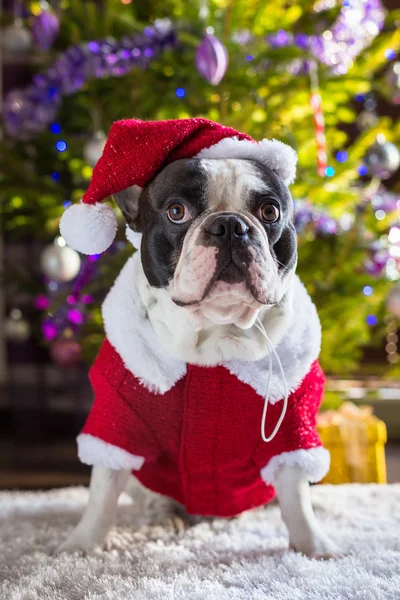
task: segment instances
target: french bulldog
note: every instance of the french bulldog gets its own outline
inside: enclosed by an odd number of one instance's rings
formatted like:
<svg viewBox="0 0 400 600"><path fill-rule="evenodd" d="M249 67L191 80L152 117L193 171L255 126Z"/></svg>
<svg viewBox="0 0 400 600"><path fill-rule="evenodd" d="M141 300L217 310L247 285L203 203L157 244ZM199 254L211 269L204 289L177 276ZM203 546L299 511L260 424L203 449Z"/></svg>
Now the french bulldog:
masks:
<svg viewBox="0 0 400 600"><path fill-rule="evenodd" d="M135 269L125 273L125 287L136 281L141 313L158 352L168 353L180 365L227 366L246 384L258 386L257 377L268 378L264 361L271 351L271 344L276 348L291 391L298 383L294 373L308 347L310 335L319 345L319 325L315 310L296 275L297 255L296 233L293 223L293 201L289 189L274 170L256 160L244 159L213 159L193 158L177 160L165 167L142 190L134 186L115 195L133 240L140 238L140 253L136 254ZM288 460L274 462L273 479L264 478L273 484L288 531L290 547L311 557L328 558L341 556L338 547L321 529L314 514L310 497L310 472L299 460ZM99 546L103 547L109 530L115 521L117 500L131 476L132 466L118 469L104 466L93 466L89 502L80 522L57 551L90 551ZM117 327L114 307L115 344L126 345L130 334L128 317L120 317ZM282 374L275 369L270 394L282 399L282 388L273 391ZM250 365L251 381L243 372L243 363ZM124 361L127 366L136 359L127 352ZM144 460L137 462L138 477ZM258 364L264 364L260 373L255 369ZM304 326L310 322L312 334ZM164 373L166 380L170 375L167 368Z"/></svg>

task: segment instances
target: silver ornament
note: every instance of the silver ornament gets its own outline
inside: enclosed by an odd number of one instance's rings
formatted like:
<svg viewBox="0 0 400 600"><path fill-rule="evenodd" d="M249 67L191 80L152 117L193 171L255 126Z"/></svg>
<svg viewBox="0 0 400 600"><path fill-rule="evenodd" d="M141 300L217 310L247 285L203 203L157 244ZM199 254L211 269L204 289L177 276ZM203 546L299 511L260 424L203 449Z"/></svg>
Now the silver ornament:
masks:
<svg viewBox="0 0 400 600"><path fill-rule="evenodd" d="M33 40L30 30L25 27L21 19L16 19L13 24L10 25L5 28L3 34L3 46L6 53L11 56L17 57L26 55L32 46Z"/></svg>
<svg viewBox="0 0 400 600"><path fill-rule="evenodd" d="M400 286L398 285L391 290L387 299L387 307L389 312L395 316L400 318Z"/></svg>
<svg viewBox="0 0 400 600"><path fill-rule="evenodd" d="M79 273L81 262L79 254L71 248L65 245L63 238L57 238L54 244L48 245L43 251L41 257L41 268L44 274L49 278L59 283L66 283L74 279Z"/></svg>
<svg viewBox="0 0 400 600"><path fill-rule="evenodd" d="M379 120L378 115L374 111L364 110L358 116L356 120L358 127L363 130L370 129L376 126Z"/></svg>
<svg viewBox="0 0 400 600"><path fill-rule="evenodd" d="M93 135L85 145L83 149L83 155L84 159L90 166L94 167L102 155L103 151L106 141L106 136L104 132L99 130L93 134Z"/></svg>
<svg viewBox="0 0 400 600"><path fill-rule="evenodd" d="M364 156L364 162L367 167L370 174L381 179L388 179L398 168L400 164L400 153L397 147L393 144L384 140L381 136L377 136L377 140L366 152Z"/></svg>
<svg viewBox="0 0 400 600"><path fill-rule="evenodd" d="M23 315L20 309L15 308L10 311L9 317L5 321L5 333L6 337L9 341L18 342L24 342L29 339L31 333L31 329L30 325L27 320L23 318Z"/></svg>

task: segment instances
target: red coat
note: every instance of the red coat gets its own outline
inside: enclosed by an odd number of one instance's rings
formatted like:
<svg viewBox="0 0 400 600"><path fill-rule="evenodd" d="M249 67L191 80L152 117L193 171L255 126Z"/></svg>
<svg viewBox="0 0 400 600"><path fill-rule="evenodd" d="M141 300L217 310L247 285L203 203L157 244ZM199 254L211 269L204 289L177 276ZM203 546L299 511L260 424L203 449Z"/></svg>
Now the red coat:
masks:
<svg viewBox="0 0 400 600"><path fill-rule="evenodd" d="M177 381L174 386L163 394L150 392L133 374L126 369L120 356L106 339L90 373L91 381L95 395L95 401L82 432L98 438L131 454L145 458L144 464L135 474L142 484L154 491L171 497L184 505L190 514L230 517L270 501L275 493L273 486L265 483L259 472L274 458L286 453L321 447L321 441L315 430L316 415L323 392L324 375L316 360L296 391L290 395L287 412L277 435L270 443L262 442L260 428L264 399L249 385L241 381L224 367L202 367L188 364L186 376ZM282 409L282 401L268 406L266 436L272 432Z"/></svg>

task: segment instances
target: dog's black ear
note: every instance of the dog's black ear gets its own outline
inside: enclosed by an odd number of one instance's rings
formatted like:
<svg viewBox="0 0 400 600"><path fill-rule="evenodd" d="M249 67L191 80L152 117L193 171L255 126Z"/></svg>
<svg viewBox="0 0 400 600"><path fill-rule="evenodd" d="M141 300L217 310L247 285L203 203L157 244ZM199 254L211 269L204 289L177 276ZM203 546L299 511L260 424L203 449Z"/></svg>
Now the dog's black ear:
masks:
<svg viewBox="0 0 400 600"><path fill-rule="evenodd" d="M118 193L114 194L114 198L120 209L127 223L132 230L138 231L138 225L137 221L139 212L139 200L142 190L139 186L134 185Z"/></svg>

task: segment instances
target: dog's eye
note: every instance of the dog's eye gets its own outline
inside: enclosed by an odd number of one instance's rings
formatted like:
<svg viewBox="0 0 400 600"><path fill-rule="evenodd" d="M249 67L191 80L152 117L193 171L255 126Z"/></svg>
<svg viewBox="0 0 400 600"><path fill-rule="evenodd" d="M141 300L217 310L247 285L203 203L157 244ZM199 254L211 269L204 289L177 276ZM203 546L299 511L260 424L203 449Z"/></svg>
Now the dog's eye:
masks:
<svg viewBox="0 0 400 600"><path fill-rule="evenodd" d="M183 203L179 202L174 202L169 205L167 209L167 215L170 221L177 223L183 223L188 221L191 217L190 211L188 209Z"/></svg>
<svg viewBox="0 0 400 600"><path fill-rule="evenodd" d="M264 203L259 209L258 214L259 218L264 222L271 223L275 222L279 219L280 213L279 209L275 205L271 203Z"/></svg>

